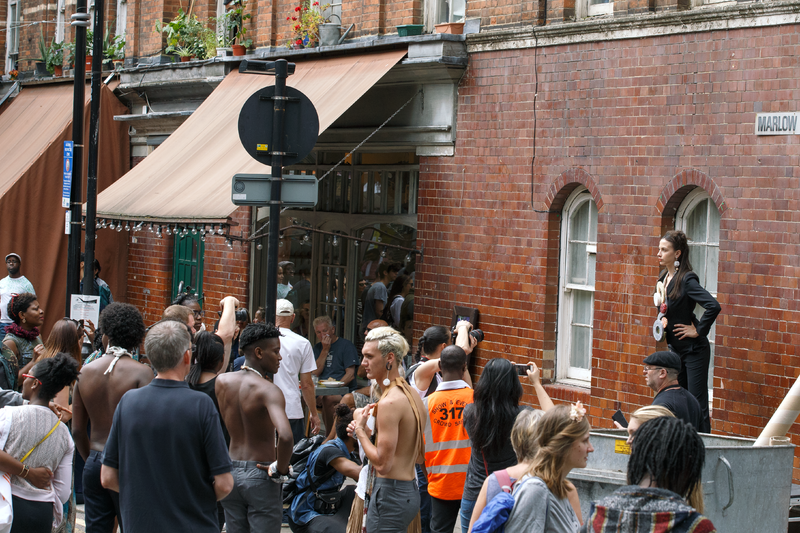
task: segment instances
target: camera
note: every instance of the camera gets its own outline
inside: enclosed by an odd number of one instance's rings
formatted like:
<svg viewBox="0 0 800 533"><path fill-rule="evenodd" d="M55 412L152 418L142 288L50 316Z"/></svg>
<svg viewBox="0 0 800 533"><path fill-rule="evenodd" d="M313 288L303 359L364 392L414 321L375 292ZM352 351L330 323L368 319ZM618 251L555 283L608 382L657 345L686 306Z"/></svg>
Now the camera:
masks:
<svg viewBox="0 0 800 533"><path fill-rule="evenodd" d="M478 344L484 340L484 332L479 329L472 329L468 334L477 340ZM456 331L455 325L451 329L451 335L453 338L453 342L455 345Z"/></svg>
<svg viewBox="0 0 800 533"><path fill-rule="evenodd" d="M527 372L532 368L525 364L515 364L515 366L517 370L518 375L521 376L527 377Z"/></svg>
<svg viewBox="0 0 800 533"><path fill-rule="evenodd" d="M237 309L235 313L235 319L237 322L244 321L249 321L249 315L246 309Z"/></svg>

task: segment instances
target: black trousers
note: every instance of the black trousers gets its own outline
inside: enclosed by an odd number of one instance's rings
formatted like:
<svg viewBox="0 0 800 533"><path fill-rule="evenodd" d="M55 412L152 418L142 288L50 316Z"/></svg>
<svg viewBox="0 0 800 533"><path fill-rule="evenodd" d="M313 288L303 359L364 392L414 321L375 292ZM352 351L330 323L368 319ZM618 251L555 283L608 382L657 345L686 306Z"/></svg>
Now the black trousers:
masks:
<svg viewBox="0 0 800 533"><path fill-rule="evenodd" d="M23 499L16 496L12 495L13 521L10 533L50 533L54 519L52 502L36 502Z"/></svg>
<svg viewBox="0 0 800 533"><path fill-rule="evenodd" d="M85 528L87 533L107 533L113 529L114 519L118 518L120 530L122 530L122 524L119 503L119 493L102 487L100 479L102 461L102 451L91 450L83 471L83 480L85 511Z"/></svg>
<svg viewBox="0 0 800 533"><path fill-rule="evenodd" d="M692 344L680 349L671 348L681 357L681 368L678 378L679 384L690 392L699 402L702 415L702 419L700 431L704 433L710 433L710 423L708 389L708 374L710 363L710 345L708 339L704 337L698 339Z"/></svg>
<svg viewBox="0 0 800 533"><path fill-rule="evenodd" d="M431 521L430 525L432 533L453 533L459 514L461 503L461 499L455 500L442 500L431 496Z"/></svg>

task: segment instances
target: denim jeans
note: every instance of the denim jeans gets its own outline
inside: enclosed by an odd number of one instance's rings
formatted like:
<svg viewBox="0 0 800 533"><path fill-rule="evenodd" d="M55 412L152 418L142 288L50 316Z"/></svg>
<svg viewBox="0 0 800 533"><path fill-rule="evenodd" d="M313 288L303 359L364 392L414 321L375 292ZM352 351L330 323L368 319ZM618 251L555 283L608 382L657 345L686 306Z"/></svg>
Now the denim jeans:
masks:
<svg viewBox="0 0 800 533"><path fill-rule="evenodd" d="M416 467L416 472L417 482L419 487L420 503L421 533L431 533L430 525L431 521L431 498L427 491L428 483L426 475L421 465L417 464Z"/></svg>
<svg viewBox="0 0 800 533"><path fill-rule="evenodd" d="M461 526L462 533L468 533L469 529L470 522L473 510L477 500L470 500L462 499L461 502L460 514Z"/></svg>

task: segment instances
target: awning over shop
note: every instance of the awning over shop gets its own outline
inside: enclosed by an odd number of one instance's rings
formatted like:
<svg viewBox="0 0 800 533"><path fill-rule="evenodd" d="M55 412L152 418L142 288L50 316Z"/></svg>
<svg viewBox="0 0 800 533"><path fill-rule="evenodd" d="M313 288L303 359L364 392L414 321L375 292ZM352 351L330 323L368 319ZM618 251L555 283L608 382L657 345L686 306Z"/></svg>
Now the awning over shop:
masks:
<svg viewBox="0 0 800 533"><path fill-rule="evenodd" d="M2 164L0 175L0 211L3 215L3 229L0 233L0 258L12 251L22 257L22 272L32 283L42 306L46 311L46 321L42 331L48 333L53 323L64 314L66 290L66 261L65 209L61 207L63 168L63 141L72 139L73 86L71 82L46 85L24 85L18 95L10 99L0 117L0 160ZM98 169L98 186L101 191L129 168L129 142L125 126L113 120L114 115L124 114L128 110L114 95L109 87L103 86L101 92L100 131ZM127 235L113 234L98 239L97 256L102 265L103 277L110 285L115 294L125 294L126 260L118 251L126 246ZM84 123L87 132L89 125L89 104L91 93L87 85L85 94ZM84 155L84 176L87 162Z"/></svg>
<svg viewBox="0 0 800 533"><path fill-rule="evenodd" d="M236 207L231 201L231 179L237 173L269 173L271 168L252 159L241 145L238 134L238 115L246 99L254 92L275 82L272 76L234 73L229 74L195 112L151 154L98 197L97 217L108 219L187 223L225 223ZM297 88L311 99L319 113L320 133L326 129L389 71L406 53L405 49L381 53L297 62L295 73L287 78L287 85Z"/></svg>

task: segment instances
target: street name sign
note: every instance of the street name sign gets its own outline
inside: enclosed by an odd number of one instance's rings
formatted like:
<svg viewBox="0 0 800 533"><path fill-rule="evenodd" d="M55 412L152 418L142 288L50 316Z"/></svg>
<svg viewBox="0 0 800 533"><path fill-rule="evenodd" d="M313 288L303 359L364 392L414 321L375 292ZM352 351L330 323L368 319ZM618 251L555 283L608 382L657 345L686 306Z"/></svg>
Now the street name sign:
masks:
<svg viewBox="0 0 800 533"><path fill-rule="evenodd" d="M232 184L232 203L239 206L267 206L271 200L272 176L260 174L238 174L233 177ZM318 185L315 175L284 175L282 179L281 192L281 205L285 207L315 207L318 199Z"/></svg>

